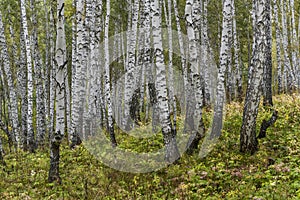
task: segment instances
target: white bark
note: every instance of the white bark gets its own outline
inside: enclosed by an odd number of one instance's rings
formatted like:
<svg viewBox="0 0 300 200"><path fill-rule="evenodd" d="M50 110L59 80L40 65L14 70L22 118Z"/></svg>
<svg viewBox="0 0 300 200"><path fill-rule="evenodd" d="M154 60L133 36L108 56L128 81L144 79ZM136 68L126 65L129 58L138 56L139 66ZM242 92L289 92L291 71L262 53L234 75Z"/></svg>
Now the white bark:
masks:
<svg viewBox="0 0 300 200"><path fill-rule="evenodd" d="M151 59L151 18L150 13L151 15L151 9L150 0L145 0L145 8L144 12L145 18L145 24L144 31L145 29L144 42L144 58L143 62L146 74L146 80L147 86L146 95L149 96L150 101L150 105L153 107L152 124L154 132L156 132L156 127L158 122L157 117L157 111L158 113L157 106L157 100L155 88L155 83L153 75L154 75L153 70L153 65ZM148 117L149 113L150 106L148 106L148 110L146 107L146 111Z"/></svg>
<svg viewBox="0 0 300 200"><path fill-rule="evenodd" d="M100 88L100 86L98 83L97 79L99 74L99 70L98 66L99 66L97 58L98 50L99 46L97 42L96 34L96 12L97 12L96 8L97 2L94 0L88 0L86 3L87 16L86 17L86 23L89 29L90 41L89 47L90 51L89 56L88 75L89 73L88 82L88 95L89 93L88 102L88 120L90 124L90 133L95 132L96 129L94 129L97 123L100 123L96 120L97 118L97 93Z"/></svg>
<svg viewBox="0 0 300 200"><path fill-rule="evenodd" d="M231 0L225 0L223 4L223 21L222 23L223 25L221 41L220 56L220 65L217 80L217 86L216 97L214 107L214 112L212 128L211 133L211 139L217 138L220 136L223 124L223 111L225 100L225 76L230 48L229 42L230 35L232 34L231 23L232 19L232 15L233 1Z"/></svg>
<svg viewBox="0 0 300 200"><path fill-rule="evenodd" d="M175 134L172 130L172 126L170 118L170 114L168 102L166 82L166 69L164 61L163 49L162 42L162 33L161 26L162 22L161 15L159 0L152 0L151 3L152 15L152 20L153 40L155 56L156 76L157 76L156 80L157 98L158 104L160 111L160 120L162 128L162 132L164 137L164 141L166 148L166 154L165 158L167 162L173 162L179 158L179 153L177 147L176 141Z"/></svg>
<svg viewBox="0 0 300 200"><path fill-rule="evenodd" d="M54 122L55 124L54 107L56 93L55 90L55 81L54 77L56 76L56 72L54 64L55 50L55 43L54 34L56 31L54 27L55 26L54 21L52 9L50 9L50 28L49 26L50 50L49 54L50 59L49 68L50 66L49 72L50 70L50 93L49 114L50 112L49 121L50 121L48 125L49 135L49 136L55 131Z"/></svg>
<svg viewBox="0 0 300 200"><path fill-rule="evenodd" d="M238 39L237 28L236 20L235 5L235 1L233 0L232 16L233 22L233 42L234 52L233 63L235 67L235 80L234 84L236 84L236 93L235 97L239 100L241 101L242 97L242 67L239 55L240 53L240 47Z"/></svg>
<svg viewBox="0 0 300 200"><path fill-rule="evenodd" d="M275 38L276 42L276 49L277 67L277 78L278 92L279 94L282 93L283 88L282 87L282 67L281 50L281 33L280 26L279 22L277 0L273 0L274 8L274 16L275 24L276 34Z"/></svg>
<svg viewBox="0 0 300 200"><path fill-rule="evenodd" d="M172 19L172 1L170 0L168 0L167 6L168 12L168 36L169 42L168 40L169 46L169 55L168 72L169 76L168 77L169 96L170 104L172 109L173 115L173 131L177 131L176 130L177 112L175 95L174 94L174 83L173 85L174 80L173 63L173 42Z"/></svg>
<svg viewBox="0 0 300 200"><path fill-rule="evenodd" d="M200 69L203 69L204 79L204 104L207 106L211 105L212 97L213 94L211 86L211 78L209 58L210 46L208 35L208 21L207 16L208 18L208 13L207 8L208 0L204 0L203 3L203 11L202 30L201 28L202 36L201 40L202 50L201 48L202 52L201 56L203 59L203 68L201 65Z"/></svg>
<svg viewBox="0 0 300 200"><path fill-rule="evenodd" d="M38 27L37 20L36 12L35 0L31 0L32 22L33 25L32 38L33 63L33 67L35 71L35 75L36 91L37 92L36 97L37 104L36 108L37 112L37 132L36 141L37 145L43 145L45 137L46 128L45 103L45 97L44 84L43 80L44 80L42 65L42 62L39 50L38 38L37 27Z"/></svg>
<svg viewBox="0 0 300 200"><path fill-rule="evenodd" d="M287 17L287 7L286 2L285 0L281 0L281 4L282 20L282 31L283 33L282 38L284 57L284 70L286 78L286 89L288 92L292 92L290 90L294 87L296 82L295 78L295 74L292 68L291 61L290 63L290 58L288 48L289 47L288 40L288 36Z"/></svg>
<svg viewBox="0 0 300 200"><path fill-rule="evenodd" d="M21 100L21 133L20 143L21 147L25 150L27 149L27 125L28 107L28 103L27 98L28 94L27 89L27 75L26 56L26 51L24 33L24 32L21 26L20 31L20 60L19 64L20 64L18 75L18 85L19 93Z"/></svg>
<svg viewBox="0 0 300 200"><path fill-rule="evenodd" d="M105 70L105 93L107 106L108 130L112 144L113 148L114 147L118 146L115 138L113 120L112 100L111 98L110 79L110 73L109 66L110 62L109 57L109 32L110 12L110 0L107 0L106 3L106 10L105 29L104 43L105 47L104 46L105 56L105 64L104 62Z"/></svg>
<svg viewBox="0 0 300 200"><path fill-rule="evenodd" d="M71 83L70 98L70 115L71 117L70 122L71 120L70 125L68 128L68 139L70 142L73 137L72 135L74 135L73 130L73 109L73 105L74 101L73 101L75 89L76 73L76 64L77 60L76 56L77 50L77 32L76 19L77 15L73 15L72 20L72 51L71 56L72 54L72 59L71 63L72 73L71 77L72 77ZM77 5L77 0L74 0L72 4L75 9ZM75 138L77 138L76 136Z"/></svg>
<svg viewBox="0 0 300 200"><path fill-rule="evenodd" d="M183 77L185 90L187 90L189 86L188 84L187 75L187 71L185 50L184 46L182 33L181 31L180 20L179 15L178 8L176 0L173 0L174 10L176 22L176 24L178 35L179 45L180 51L180 55L181 61L183 72Z"/></svg>
<svg viewBox="0 0 300 200"><path fill-rule="evenodd" d="M240 135L240 152L246 152L253 153L257 151L257 147L258 143L256 137L256 122L261 94L262 94L262 85L263 79L264 67L266 63L266 59L265 54L267 46L267 42L266 38L267 34L266 13L265 14L266 6L266 0L257 0L257 5L255 11L256 16L255 21L255 27L254 31L255 39L255 48L253 51L253 55L251 71L249 69L249 77L244 108L243 119Z"/></svg>
<svg viewBox="0 0 300 200"><path fill-rule="evenodd" d="M27 68L27 77L28 103L28 109L27 130L27 143L29 151L33 152L35 147L35 142L33 126L33 84L32 63L31 50L30 37L28 31L28 26L27 24L25 0L21 0L21 13L22 25L24 33L25 43L26 48Z"/></svg>
<svg viewBox="0 0 300 200"><path fill-rule="evenodd" d="M65 131L65 101L66 87L67 81L66 83L67 77L65 72L65 68L67 68L66 48L65 29L64 25L65 21L64 12L64 0L59 0L57 7L57 28L56 51L56 56L55 54L56 60L56 76L55 80L56 84L55 88L56 94L56 102L55 106L56 114L56 126L55 133L61 135L63 135Z"/></svg>
<svg viewBox="0 0 300 200"><path fill-rule="evenodd" d="M1 55L3 59L4 69L6 75L8 86L8 93L9 97L8 101L9 117L10 122L12 126L12 132L11 132L13 139L14 144L18 149L20 146L20 137L18 115L18 105L16 89L14 85L14 82L12 74L10 59L8 53L8 49L6 40L5 36L4 27L2 20L2 14L0 11L0 39Z"/></svg>
<svg viewBox="0 0 300 200"><path fill-rule="evenodd" d="M124 117L123 126L125 130L127 130L131 129L133 125L132 122L133 119L130 118L130 105L134 90L135 90L136 82L135 76L136 74L135 69L136 71L136 61L135 57L136 53L135 54L137 42L137 29L138 25L139 9L139 0L134 0L134 2L132 12L132 25L129 38L129 44L127 54L128 52L128 60L126 68L125 81L125 96Z"/></svg>
<svg viewBox="0 0 300 200"><path fill-rule="evenodd" d="M84 85L85 85L84 79L85 73L84 58L85 54L84 47L85 43L84 38L84 29L83 25L84 21L84 7L83 0L77 0L76 5L76 20L77 24L76 35L76 62L74 78L73 86L72 101L72 131L70 135L71 143L71 147L73 147L80 143L80 139L79 136L83 134L83 113L85 89Z"/></svg>
<svg viewBox="0 0 300 200"><path fill-rule="evenodd" d="M199 64L200 55L198 55L198 42L197 38L198 32L196 24L198 19L195 19L195 15L199 10L199 5L194 5L193 0L187 0L185 8L185 16L187 26L188 48L188 60L190 64L190 68L191 72L190 73L191 87L186 97L188 98L187 109L186 121L185 126L185 130L190 132L191 134L190 142L193 146L190 148L197 148L196 145L198 144L192 144L191 142L196 140L196 136L198 141L204 136L204 131L202 121L202 115L203 97L201 83L200 81Z"/></svg>
<svg viewBox="0 0 300 200"><path fill-rule="evenodd" d="M45 81L44 85L45 85L45 109L46 127L46 131L49 135L50 113L50 93L51 87L50 89L51 81L51 69L50 62L51 58L50 57L50 37L49 18L49 14L47 0L43 0L43 3L45 15L45 23L44 25L46 37L44 42L46 47L45 48L45 74L44 72Z"/></svg>
<svg viewBox="0 0 300 200"><path fill-rule="evenodd" d="M290 0L291 18L291 39L292 65L292 71L294 72L295 76L295 86L296 86L300 83L298 79L298 75L297 73L299 69L299 43L296 29L295 12L295 5L294 0Z"/></svg>

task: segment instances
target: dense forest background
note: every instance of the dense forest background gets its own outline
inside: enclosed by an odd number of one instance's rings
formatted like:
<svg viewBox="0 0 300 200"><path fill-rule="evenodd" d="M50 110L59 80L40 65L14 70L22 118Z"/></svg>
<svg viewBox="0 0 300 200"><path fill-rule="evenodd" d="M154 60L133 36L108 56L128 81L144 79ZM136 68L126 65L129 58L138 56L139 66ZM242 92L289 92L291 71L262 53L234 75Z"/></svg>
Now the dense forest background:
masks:
<svg viewBox="0 0 300 200"><path fill-rule="evenodd" d="M299 89L300 85L300 2L292 0L130 0L121 1L109 0L20 0L16 1L0 0L0 197L4 199L199 199L300 199L299 127L300 105Z"/></svg>

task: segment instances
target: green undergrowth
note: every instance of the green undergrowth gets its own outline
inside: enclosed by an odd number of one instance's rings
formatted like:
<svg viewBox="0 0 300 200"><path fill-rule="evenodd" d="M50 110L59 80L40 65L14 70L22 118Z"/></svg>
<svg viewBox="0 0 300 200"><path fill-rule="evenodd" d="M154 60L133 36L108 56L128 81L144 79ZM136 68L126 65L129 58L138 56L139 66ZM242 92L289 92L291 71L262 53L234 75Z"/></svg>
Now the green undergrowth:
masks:
<svg viewBox="0 0 300 200"><path fill-rule="evenodd" d="M104 165L98 160L82 145L73 150L69 149L66 143L62 144L61 155L60 172L63 184L47 183L49 164L49 151L41 150L34 154L23 152L5 155L6 166L0 165L0 199L144 199L258 199L300 199L300 96L291 96L281 95L274 98L275 109L279 112L279 117L274 126L268 129L266 138L259 140L259 151L253 155L244 155L239 152L239 132L241 127L243 106L237 102L227 105L223 132L218 142L206 157L200 159L198 151L192 155L183 155L179 162L161 170L144 174L127 173L114 170ZM120 148L127 148L137 152L151 151L162 147L162 136L158 134L146 139L135 139L121 134L116 137L120 142ZM258 125L267 117L271 116L272 112L261 107L258 119ZM209 124L208 116L204 123ZM212 113L205 113L206 117Z"/></svg>

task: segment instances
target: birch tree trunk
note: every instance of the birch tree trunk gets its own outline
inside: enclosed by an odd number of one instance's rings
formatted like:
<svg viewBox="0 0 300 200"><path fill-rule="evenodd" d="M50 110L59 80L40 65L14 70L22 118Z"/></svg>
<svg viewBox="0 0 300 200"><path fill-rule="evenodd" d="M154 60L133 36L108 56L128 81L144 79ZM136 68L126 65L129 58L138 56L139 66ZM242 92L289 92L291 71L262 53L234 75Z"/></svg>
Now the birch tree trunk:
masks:
<svg viewBox="0 0 300 200"><path fill-rule="evenodd" d="M188 101L189 90L190 86L188 82L188 78L186 54L184 46L183 38L181 30L180 21L180 20L177 3L176 0L173 0L174 10L176 24L178 36L180 52L181 63L183 72L183 77L184 87L185 95L184 93L185 98L185 102L187 105L186 107L188 107ZM188 123L188 119L189 120L186 116L185 123L185 124Z"/></svg>
<svg viewBox="0 0 300 200"><path fill-rule="evenodd" d="M208 58L208 54L210 46L208 32L208 22L207 15L208 13L207 8L208 0L204 0L203 3L203 16L202 33L202 47L203 53L202 53L204 68L204 103L203 101L204 106L210 106L211 104L212 99L211 94L211 90L209 82L211 81L210 78L209 65Z"/></svg>
<svg viewBox="0 0 300 200"><path fill-rule="evenodd" d="M188 118L188 123L184 124L189 128L185 131L190 131L191 135L189 139L188 148L189 154L192 150L197 149L198 143L204 135L204 130L202 120L202 115L203 97L201 85L199 69L198 48L196 36L198 31L196 27L196 22L195 15L199 9L198 5L194 5L193 1L187 0L185 8L185 12L187 28L187 34L189 42L188 43L188 60L190 64L190 69L191 89L186 97L188 98L188 102L187 113L186 118Z"/></svg>
<svg viewBox="0 0 300 200"><path fill-rule="evenodd" d="M265 53L266 63L264 71L264 101L264 105L266 108L270 107L273 111L273 113L271 117L268 121L264 119L261 126L260 132L258 136L258 138L262 138L266 137L266 132L268 128L276 122L278 116L278 112L273 108L272 87L272 36L271 9L271 2L270 0L266 0L266 13L265 11L266 19L265 21L266 25L266 42L267 44Z"/></svg>
<svg viewBox="0 0 300 200"><path fill-rule="evenodd" d="M228 46L229 48L227 54L227 66L225 82L226 87L227 97L228 103L229 103L234 100L235 83L234 85L235 80L233 65L234 64L232 58L232 50L233 44L232 46L233 40L233 12L232 12L234 5L232 0L231 9L230 20L228 23L228 29L230 29L230 33L228 36Z"/></svg>
<svg viewBox="0 0 300 200"><path fill-rule="evenodd" d="M20 31L20 57L18 79L18 83L19 93L21 101L21 133L20 143L22 149L23 147L23 150L27 150L27 125L28 107L28 103L27 96L28 98L27 85L27 76L26 55L26 50L24 34L23 28L21 26Z"/></svg>
<svg viewBox="0 0 300 200"><path fill-rule="evenodd" d="M55 86L56 96L56 102L55 106L56 114L56 126L55 133L58 134L63 135L65 130L65 104L66 84L67 76L65 72L65 69L67 66L66 43L65 34L64 20L65 22L64 13L64 0L60 0L58 3L57 8L57 28L56 51L56 64L55 62L56 72L55 80L56 84Z"/></svg>
<svg viewBox="0 0 300 200"><path fill-rule="evenodd" d="M37 104L36 108L37 112L37 128L36 143L37 147L38 145L42 146L44 142L46 129L46 125L45 106L45 94L43 82L44 79L42 66L42 62L39 50L38 38L37 27L38 27L37 20L36 12L35 0L31 0L32 23L33 25L32 37L33 53L33 61L35 73L36 89L37 93L36 98Z"/></svg>
<svg viewBox="0 0 300 200"><path fill-rule="evenodd" d="M266 59L265 54L267 46L267 39L266 41L267 34L266 11L266 0L253 0L258 2L255 8L255 13L256 13L254 34L256 38L255 39L255 48L253 52L254 53L252 62L251 64L252 66L249 71L249 76L248 85L247 89L243 115L243 120L240 135L240 151L244 153L248 152L252 154L258 150L258 142L256 136L256 121L260 99L263 79L264 67L266 63Z"/></svg>
<svg viewBox="0 0 300 200"><path fill-rule="evenodd" d="M44 86L45 86L44 90L45 94L45 106L46 130L46 134L48 134L48 138L49 138L50 132L49 126L50 122L50 115L51 117L50 110L50 93L51 87L50 89L51 81L51 69L50 62L51 64L50 43L50 38L49 19L49 13L47 0L43 0L43 3L45 15L45 24L44 26L46 34L44 44L45 42L45 66L44 75L45 81Z"/></svg>
<svg viewBox="0 0 300 200"><path fill-rule="evenodd" d="M73 132L73 112L74 94L75 90L76 72L76 62L77 44L77 31L76 20L77 14L75 15L73 15L72 20L72 54L71 53L72 59L71 64L72 68L72 72L71 76L72 80L71 79L71 84L70 97L71 95L70 103L71 107L70 108L71 124L72 125L68 127L69 134L68 135L69 138L68 139L70 142L74 136L75 136ZM74 0L72 4L72 5L77 11L77 0ZM76 136L74 139L77 138Z"/></svg>
<svg viewBox="0 0 300 200"><path fill-rule="evenodd" d="M210 138L211 140L220 136L223 124L223 111L225 99L225 75L227 64L229 50L230 52L229 38L232 33L231 25L232 17L233 1L231 0L225 0L223 4L223 26L221 39L220 58L220 65L217 80L217 87L215 103L214 108L214 113L211 133Z"/></svg>
<svg viewBox="0 0 300 200"><path fill-rule="evenodd" d="M34 152L35 148L35 142L33 124L33 74L32 61L31 52L30 37L28 32L28 28L26 14L26 7L25 0L21 0L21 17L24 34L26 50L27 70L27 81L28 101L27 130L27 141L28 149L30 152Z"/></svg>
<svg viewBox="0 0 300 200"><path fill-rule="evenodd" d="M137 38L138 16L139 18L139 0L134 0L134 2L132 12L132 25L129 37L128 56L128 60L126 68L125 81L125 98L124 115L125 113L123 125L125 129L125 130L129 130L133 127L132 120L136 121L134 120L136 119L131 119L130 111L131 103L136 84L135 74L136 66L135 68L136 63L135 54L136 50Z"/></svg>
<svg viewBox="0 0 300 200"><path fill-rule="evenodd" d="M83 25L84 21L84 5L82 0L77 0L76 5L76 20L77 24L76 35L76 64L74 77L72 99L72 131L70 135L71 143L72 148L81 143L79 135L82 135L83 127L82 128L83 122L83 118L82 113L83 115L84 95L85 91L84 84L84 75L85 77L84 70L83 62L84 52L84 29Z"/></svg>
<svg viewBox="0 0 300 200"><path fill-rule="evenodd" d="M64 0L59 0L57 3L57 28L56 51L56 75L55 79L56 83L55 89L56 93L56 102L55 106L56 114L56 125L55 132L51 134L50 141L50 163L49 176L48 178L49 182L56 181L60 183L61 182L59 174L59 160L60 144L62 139L64 135L65 127L65 109L66 79L65 68L67 67L66 50L65 27L64 28L65 23L64 12Z"/></svg>
<svg viewBox="0 0 300 200"><path fill-rule="evenodd" d="M272 93L272 31L271 12L271 1L269 0L265 0L266 2L266 8L265 12L266 20L265 25L266 23L266 41L267 43L265 55L266 57L265 69L264 74L264 90L263 88L264 94L264 105L267 106L273 106Z"/></svg>
<svg viewBox="0 0 300 200"><path fill-rule="evenodd" d="M277 80L278 94L281 94L283 90L282 81L282 67L281 50L281 33L279 25L278 12L277 0L273 0L274 8L274 15L275 27L276 33L275 37L276 41L276 51L277 69Z"/></svg>
<svg viewBox="0 0 300 200"><path fill-rule="evenodd" d="M157 97L156 94L156 87L153 75L153 67L151 59L151 9L150 0L145 0L145 8L144 12L145 18L144 22L145 21L144 50L144 54L143 58L144 58L143 62L146 73L146 81L147 85L145 86L149 89L145 91L147 91L150 99L150 106L148 107L152 106L153 108L152 119L152 123L153 131L156 132L156 129L158 121L157 118L159 118L158 115ZM147 108L146 111L149 115L148 109Z"/></svg>
<svg viewBox="0 0 300 200"><path fill-rule="evenodd" d="M55 54L55 44L54 33L56 32L55 28L54 15L53 17L54 13L52 8L51 6L50 13L50 28L49 26L50 49L49 55L50 59L49 67L50 75L50 93L49 112L50 113L49 120L48 128L49 132L49 139L52 132L55 132L55 126L54 128L55 122L55 112L54 105L56 98L55 85L55 81L54 77L56 76L56 70L54 66Z"/></svg>
<svg viewBox="0 0 300 200"><path fill-rule="evenodd" d="M295 75L293 70L292 69L292 68L289 56L288 49L289 44L288 43L288 36L287 17L287 11L286 6L287 8L286 2L285 0L281 0L281 4L282 20L282 31L283 33L282 38L284 57L284 71L286 78L286 84L285 86L287 91L290 92L292 91L294 86L295 86Z"/></svg>
<svg viewBox="0 0 300 200"><path fill-rule="evenodd" d="M295 4L294 0L290 0L291 18L291 45L292 63L292 68L295 75L295 86L296 88L299 82L297 73L299 70L299 43L296 28L295 11Z"/></svg>
<svg viewBox="0 0 300 200"><path fill-rule="evenodd" d="M171 163L179 159L180 155L177 147L176 138L176 133L173 131L171 122L167 95L166 78L166 67L165 67L163 50L162 41L162 35L161 37L162 32L161 27L162 21L161 16L160 5L159 0L151 0L152 18L153 42L154 46L156 71L157 80L156 78L157 94L157 99L160 111L160 120L162 128L162 132L166 149L166 153L165 158L166 161Z"/></svg>
<svg viewBox="0 0 300 200"><path fill-rule="evenodd" d="M108 131L110 136L111 144L112 142L112 147L116 147L117 145L117 143L115 137L113 119L112 101L111 96L110 81L109 58L109 32L110 12L110 0L107 0L106 3L106 10L105 29L104 43L105 47L104 46L105 56L105 65L104 63L105 69L105 92L107 107L107 117Z"/></svg>
<svg viewBox="0 0 300 200"><path fill-rule="evenodd" d="M176 132L176 126L177 114L176 101L174 93L174 86L173 82L174 82L173 62L173 40L172 21L172 2L173 1L169 0L167 2L168 11L167 20L168 34L169 54L168 73L168 81L169 95L170 109L173 114L173 131Z"/></svg>
<svg viewBox="0 0 300 200"><path fill-rule="evenodd" d="M8 49L6 40L5 36L4 27L2 20L2 14L0 11L0 39L1 55L3 59L4 69L6 75L8 86L8 97L9 97L8 101L9 115L9 125L10 123L12 127L11 136L12 141L17 149L20 147L20 134L19 130L18 111L18 104L16 91L12 74L10 59L8 53Z"/></svg>
<svg viewBox="0 0 300 200"><path fill-rule="evenodd" d="M98 91L96 96L97 100L96 105L97 109L97 115L99 119L100 123L100 127L103 128L105 111L104 113L103 111L105 110L104 106L105 107L103 91L103 72L102 74L103 67L100 67L104 65L102 63L105 61L98 58L97 63L98 61L97 65L99 65L97 69L98 69L97 79ZM101 0L97 0L96 3L96 10L95 14L96 22L95 31L96 31L95 35L95 39L97 42L98 50L99 48L100 38L101 34L103 31L103 21L104 21L102 17L103 15L103 1ZM98 55L101 55L103 57L102 55L104 51L97 51L98 53Z"/></svg>
<svg viewBox="0 0 300 200"><path fill-rule="evenodd" d="M89 91L88 112L88 116L90 125L90 129L89 129L91 133L96 131L95 127L97 123L100 123L96 120L95 120L97 116L97 112L96 108L97 104L97 91L99 90L100 86L101 85L98 85L97 77L99 74L99 72L97 60L97 56L99 45L97 44L96 31L96 11L97 13L96 6L96 1L94 0L88 0L86 3L87 8L86 6L87 14L86 21L89 31L90 39L89 50L90 48L89 61L89 68L88 66L89 75L88 79L89 85L88 89Z"/></svg>
<svg viewBox="0 0 300 200"><path fill-rule="evenodd" d="M233 63L235 67L235 77L236 75L235 81L236 79L235 84L237 85L236 94L236 98L240 101L242 101L242 97L243 93L242 88L242 66L240 60L240 46L238 38L237 29L236 18L235 5L235 1L233 0L232 14L233 24L233 44L234 50Z"/></svg>

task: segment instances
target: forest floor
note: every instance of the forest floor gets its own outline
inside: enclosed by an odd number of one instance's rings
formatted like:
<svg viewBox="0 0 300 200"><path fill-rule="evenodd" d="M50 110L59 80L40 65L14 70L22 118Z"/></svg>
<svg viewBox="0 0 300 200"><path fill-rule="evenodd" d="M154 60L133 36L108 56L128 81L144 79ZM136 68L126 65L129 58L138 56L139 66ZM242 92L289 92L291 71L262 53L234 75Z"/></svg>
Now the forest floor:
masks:
<svg viewBox="0 0 300 200"><path fill-rule="evenodd" d="M201 159L197 153L190 155L185 155L175 164L155 172L143 174L125 173L107 167L98 160L82 145L73 150L69 149L66 142L62 145L61 154L60 172L63 184L47 183L49 164L49 150L40 150L34 154L23 152L5 155L6 166L0 165L0 199L144 199L254 199L300 199L300 96L295 95L291 96L281 95L275 97L274 104L280 115L274 126L268 129L266 138L259 140L259 151L253 155L244 155L239 152L239 132L241 127L243 106L237 102L227 105L223 132L217 144L207 156ZM117 140L122 140L122 146L139 150L145 148L146 143L138 140L127 140L128 137L120 135ZM272 114L261 107L257 125L264 119ZM161 137L157 137L157 141L161 141Z"/></svg>

